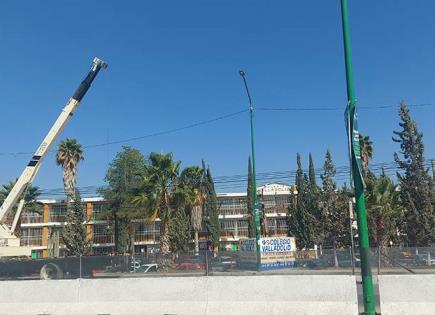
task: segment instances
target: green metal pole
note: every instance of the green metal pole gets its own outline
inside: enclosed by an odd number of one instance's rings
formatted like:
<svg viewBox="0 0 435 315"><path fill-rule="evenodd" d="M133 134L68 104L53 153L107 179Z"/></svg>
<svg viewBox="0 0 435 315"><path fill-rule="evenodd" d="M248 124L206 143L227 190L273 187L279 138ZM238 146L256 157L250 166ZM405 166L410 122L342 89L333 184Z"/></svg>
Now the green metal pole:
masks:
<svg viewBox="0 0 435 315"><path fill-rule="evenodd" d="M359 147L356 143L358 139L351 139L350 143L351 147L351 164L354 182L357 212L357 218L359 239L363 293L364 305L364 314L375 315L375 302L371 270L367 219L364 195L364 186L361 172L360 171L359 162L361 157ZM351 55L348 15L348 5L347 0L341 0L342 25L344 46L348 103L348 114L350 118L350 136L354 137L354 130L357 130L356 122L354 121L356 108L356 100L353 82Z"/></svg>
<svg viewBox="0 0 435 315"><path fill-rule="evenodd" d="M239 74L242 76L247 94L249 100L250 122L251 149L252 153L252 160L253 182L253 186L252 191L254 203L254 219L256 231L255 236L256 234L256 251L257 255L256 266L257 271L261 271L261 258L260 243L260 239L261 231L260 226L259 205L257 195L256 174L255 161L254 138L253 110L254 110L251 97L249 91L246 80L244 71L240 69Z"/></svg>

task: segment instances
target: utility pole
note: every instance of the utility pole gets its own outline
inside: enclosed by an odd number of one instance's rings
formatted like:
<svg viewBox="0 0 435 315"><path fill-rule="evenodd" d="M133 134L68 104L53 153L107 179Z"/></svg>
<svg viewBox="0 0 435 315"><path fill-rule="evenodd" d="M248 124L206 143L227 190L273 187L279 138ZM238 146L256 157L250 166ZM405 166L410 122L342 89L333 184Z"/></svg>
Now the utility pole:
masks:
<svg viewBox="0 0 435 315"><path fill-rule="evenodd" d="M342 25L345 60L347 90L348 104L347 108L348 120L347 126L349 135L351 137L350 142L351 166L353 177L356 201L357 217L358 228L361 265L361 271L363 291L364 309L364 314L369 315L375 315L375 300L374 296L370 260L370 254L368 232L367 218L364 195L364 184L362 175L361 154L359 144L359 137L356 112L356 100L353 82L350 41L348 14L348 5L347 0L341 0Z"/></svg>
<svg viewBox="0 0 435 315"><path fill-rule="evenodd" d="M260 240L260 236L261 232L260 227L259 204L257 196L257 192L256 177L254 141L254 136L253 113L254 109L245 76L245 72L242 70L240 70L239 73L243 80L249 102L250 120L250 133L251 139L252 161L252 168L253 176L252 191L254 203L254 218L255 226L256 234L255 232L256 240L256 251L257 255L256 266L257 271L261 271L261 261Z"/></svg>

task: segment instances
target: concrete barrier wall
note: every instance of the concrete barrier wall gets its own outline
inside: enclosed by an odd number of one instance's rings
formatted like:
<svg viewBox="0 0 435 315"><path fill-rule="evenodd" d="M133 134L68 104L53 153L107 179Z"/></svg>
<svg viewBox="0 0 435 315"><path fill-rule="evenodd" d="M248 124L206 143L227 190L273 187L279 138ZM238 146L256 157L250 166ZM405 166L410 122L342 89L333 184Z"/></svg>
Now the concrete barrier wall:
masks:
<svg viewBox="0 0 435 315"><path fill-rule="evenodd" d="M52 314L113 314L143 314L152 315L173 314L182 315L211 314L215 315L246 314L252 315L263 314L357 314L357 299L355 278L351 276L337 275L268 275L266 276L244 276L186 277L157 277L139 278L36 281L10 281L0 282L0 314Z"/></svg>
<svg viewBox="0 0 435 315"><path fill-rule="evenodd" d="M378 276L380 293L381 309L382 315L396 315L409 314L422 315L424 314L431 315L435 314L435 274L427 274L423 275L382 275Z"/></svg>

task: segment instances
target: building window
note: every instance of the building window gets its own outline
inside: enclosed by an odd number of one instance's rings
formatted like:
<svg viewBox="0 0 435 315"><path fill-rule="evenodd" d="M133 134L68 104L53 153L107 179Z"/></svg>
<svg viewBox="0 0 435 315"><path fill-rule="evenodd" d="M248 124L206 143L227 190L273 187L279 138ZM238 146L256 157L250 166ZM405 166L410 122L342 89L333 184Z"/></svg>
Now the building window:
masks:
<svg viewBox="0 0 435 315"><path fill-rule="evenodd" d="M42 228L25 228L21 230L21 234L20 241L21 246L41 246L42 244Z"/></svg>
<svg viewBox="0 0 435 315"><path fill-rule="evenodd" d="M63 227L64 226L53 226L49 227L49 232L48 237L49 239L53 237L55 237L56 233L58 233L59 239L59 245L65 245L64 242L62 235Z"/></svg>
<svg viewBox="0 0 435 315"><path fill-rule="evenodd" d="M160 222L147 223L145 222L140 222L135 224L135 242L159 242L160 238Z"/></svg>
<svg viewBox="0 0 435 315"><path fill-rule="evenodd" d="M240 215L247 214L247 210L246 197L221 197L218 199L219 209L219 214L224 215Z"/></svg>
<svg viewBox="0 0 435 315"><path fill-rule="evenodd" d="M105 208L108 205L104 203L93 203L93 217L92 215L93 220L104 220L107 218L102 217L101 213L104 212Z"/></svg>
<svg viewBox="0 0 435 315"><path fill-rule="evenodd" d="M43 223L43 215L35 212L24 212L21 217L21 223Z"/></svg>
<svg viewBox="0 0 435 315"><path fill-rule="evenodd" d="M54 204L50 206L49 217L49 222L64 222L66 221L67 205L65 204Z"/></svg>
<svg viewBox="0 0 435 315"><path fill-rule="evenodd" d="M96 244L101 244L114 243L114 237L111 232L109 226L105 224L101 225L97 224L93 226L93 243Z"/></svg>

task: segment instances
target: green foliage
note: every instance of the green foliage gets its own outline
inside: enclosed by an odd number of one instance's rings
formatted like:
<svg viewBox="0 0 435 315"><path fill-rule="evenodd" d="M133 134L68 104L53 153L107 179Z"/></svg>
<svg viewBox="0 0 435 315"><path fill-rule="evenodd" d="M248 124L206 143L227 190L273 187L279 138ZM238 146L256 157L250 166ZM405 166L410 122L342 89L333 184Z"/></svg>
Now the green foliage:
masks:
<svg viewBox="0 0 435 315"><path fill-rule="evenodd" d="M371 141L369 136L364 136L361 132L359 135L359 142L360 146L361 158L364 176L368 173L368 166L369 162L373 157L373 142Z"/></svg>
<svg viewBox="0 0 435 315"><path fill-rule="evenodd" d="M35 213L42 214L43 210L42 203L38 202L37 199L41 193L39 187L29 185L24 193L24 199L25 203L21 214L25 212L30 213ZM2 204L9 194L13 188L18 179L14 179L16 180L10 181L6 184L2 185L0 189L0 205ZM19 205L15 205L10 212L6 214L6 222L11 225ZM21 233L21 216L18 220L17 225L15 231L15 235L20 237Z"/></svg>
<svg viewBox="0 0 435 315"><path fill-rule="evenodd" d="M160 228L160 251L164 254L168 253L169 249L169 242L168 227L172 217L173 208L171 197L176 185L179 171L180 162L173 160L172 153L167 154L151 152L148 159L149 162L145 165L144 172L141 177L142 181L140 188L135 193L131 201L139 209L144 210L147 218L153 220L159 217L161 221Z"/></svg>
<svg viewBox="0 0 435 315"><path fill-rule="evenodd" d="M88 254L90 251L90 243L86 239L86 231L84 223L85 221L85 210L81 200L80 194L76 191L75 195L72 203L68 204L68 209L66 217L66 224L62 231L62 236L69 255L77 256L82 255Z"/></svg>
<svg viewBox="0 0 435 315"><path fill-rule="evenodd" d="M251 163L251 159L249 156L248 163L248 167L247 188L247 203L248 225L248 234L250 238L252 238L256 237L256 231L254 219L254 200L253 181L253 172Z"/></svg>
<svg viewBox="0 0 435 315"><path fill-rule="evenodd" d="M63 181L65 193L68 201L74 196L76 188L77 172L77 166L80 160L84 160L84 155L82 145L75 139L68 138L60 142L58 149L56 153L56 161L57 165L61 166L63 170Z"/></svg>
<svg viewBox="0 0 435 315"><path fill-rule="evenodd" d="M400 185L400 195L404 210L404 223L402 227L408 245L413 246L430 246L435 240L435 227L433 182L425 166L423 136L418 130L416 123L411 119L408 107L401 101L399 113L401 120L399 124L402 130L393 132L397 137L392 139L400 145L402 160L396 152L394 158L402 172L397 174Z"/></svg>
<svg viewBox="0 0 435 315"><path fill-rule="evenodd" d="M134 236L129 234L129 225L132 219L145 217L143 209L138 207L133 207L131 201L133 197L140 187L143 187L143 181L145 174L145 164L143 155L137 150L130 147L123 147L122 151L118 153L116 157L111 163L106 173L105 179L107 186L99 189L100 194L109 202L105 210L103 215L114 221L115 249L117 253L125 253L128 249L132 247Z"/></svg>
<svg viewBox="0 0 435 315"><path fill-rule="evenodd" d="M322 220L322 213L319 206L320 200L320 190L316 182L316 177L314 164L313 159L311 153L309 155L309 173L308 175L309 179L307 199L307 210L313 218L313 227L312 225L313 233L313 240L316 245L322 243L324 234Z"/></svg>
<svg viewBox="0 0 435 315"><path fill-rule="evenodd" d="M174 211L174 215L169 225L168 231L169 249L174 254L181 252L187 252L189 249L189 243L191 239L192 232L191 227L188 216L183 208L179 208Z"/></svg>
<svg viewBox="0 0 435 315"><path fill-rule="evenodd" d="M400 193L396 188L392 180L383 173L379 177L371 176L366 182L366 194L367 208L370 242L371 246L379 246L383 247L388 245L390 241L397 243L397 231L402 220L402 208L400 204Z"/></svg>
<svg viewBox="0 0 435 315"><path fill-rule="evenodd" d="M321 175L322 183L322 191L320 199L320 208L322 213L323 223L324 242L326 246L331 246L334 248L340 247L347 243L349 239L349 229L348 192L345 188L339 192L336 191L337 187L334 178L336 174L336 169L329 150L327 150L323 167L323 174Z"/></svg>
<svg viewBox="0 0 435 315"><path fill-rule="evenodd" d="M220 233L219 210L218 210L216 193L213 179L210 168L208 167L206 172L205 183L205 201L206 199L205 208L205 216L206 218L205 222L208 234L208 238L212 243L213 247L216 248L219 246ZM203 163L203 168L205 168L204 161Z"/></svg>
<svg viewBox="0 0 435 315"><path fill-rule="evenodd" d="M298 152L297 157L297 163L298 167L295 180L297 189L297 194L294 202L290 205L288 218L289 236L293 236L296 237L297 244L300 249L313 247L315 235L315 219L309 210L310 205L309 204L310 184L308 176L303 173L300 154Z"/></svg>

